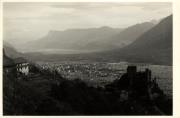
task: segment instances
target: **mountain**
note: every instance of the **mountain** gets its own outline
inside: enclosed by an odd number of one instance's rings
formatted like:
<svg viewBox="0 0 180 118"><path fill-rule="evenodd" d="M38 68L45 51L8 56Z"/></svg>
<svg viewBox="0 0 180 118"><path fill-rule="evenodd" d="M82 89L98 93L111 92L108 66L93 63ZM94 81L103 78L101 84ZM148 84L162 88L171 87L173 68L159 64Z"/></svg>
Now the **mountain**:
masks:
<svg viewBox="0 0 180 118"><path fill-rule="evenodd" d="M156 25L147 31L145 32L128 45L122 48L115 49L107 51L100 52L96 52L84 54L70 54L72 55L66 54L67 55L54 54L50 55L38 53L28 53L27 56L32 59L35 60L41 60L48 61L46 60L53 61L72 61L76 60L77 61L81 61L86 60L86 61L115 62L124 61L131 62L146 63L162 65L172 65L172 15L163 19ZM126 30L122 31L123 32Z"/></svg>
<svg viewBox="0 0 180 118"><path fill-rule="evenodd" d="M113 28L107 27L94 28L84 29L71 29L63 31L50 31L47 36L35 41L29 42L25 45L25 50L29 49L30 51L34 50L35 51L41 50L43 51L47 50L51 50L55 52L55 50L60 49L66 49L71 51L73 50L81 52L81 51L88 52L109 50L117 48L123 47L134 41L135 39L148 30L154 26L153 23L147 22L146 23L138 24L132 26L124 29Z"/></svg>
<svg viewBox="0 0 180 118"><path fill-rule="evenodd" d="M129 45L121 49L114 50L108 53L112 56L116 56L116 58L120 58L129 61L142 62L160 64L172 65L172 16L173 15L169 16L160 21L157 25L148 31L146 32Z"/></svg>
<svg viewBox="0 0 180 118"><path fill-rule="evenodd" d="M144 33L150 29L154 26L154 24L150 22L145 22L143 23L134 25L129 27L125 29L121 32L118 34L111 37L107 37L111 39L112 40L106 40L108 41L104 43L103 41L102 44L111 45L116 48L121 48L132 43L134 41L140 36Z"/></svg>
<svg viewBox="0 0 180 118"><path fill-rule="evenodd" d="M26 49L32 50L32 49L36 51L38 50L53 49L61 49L76 50L80 49L89 43L94 41L104 39L105 37L109 37L118 33L123 29L112 28L108 27L99 27L101 28L97 28L79 29L70 29L63 31L49 31L49 33L44 37L38 40L32 41L27 43L24 50L28 50ZM42 45L39 45L40 44Z"/></svg>
<svg viewBox="0 0 180 118"><path fill-rule="evenodd" d="M15 58L21 57L23 55L17 51L12 45L5 41L3 41L3 46L4 52L5 52L7 56L14 59Z"/></svg>

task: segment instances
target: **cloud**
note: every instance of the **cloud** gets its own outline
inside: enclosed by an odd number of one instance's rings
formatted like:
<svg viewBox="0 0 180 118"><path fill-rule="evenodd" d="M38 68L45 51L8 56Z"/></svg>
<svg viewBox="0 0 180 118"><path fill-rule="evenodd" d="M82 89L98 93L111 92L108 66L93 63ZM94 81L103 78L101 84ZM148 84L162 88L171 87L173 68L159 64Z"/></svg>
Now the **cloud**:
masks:
<svg viewBox="0 0 180 118"><path fill-rule="evenodd" d="M23 42L37 39L42 37L47 34L51 30L62 30L76 28L102 27L103 26L118 27L122 28L123 27L127 27L134 24L149 21L153 19L160 19L172 13L172 3L125 3L127 2L119 3L112 3L114 2L104 3L106 2L98 3L89 2L87 3L83 2L79 3L78 2L74 3L28 3L18 2L14 3L3 3L3 10L4 28L5 38L15 42L13 43L19 43Z"/></svg>
<svg viewBox="0 0 180 118"><path fill-rule="evenodd" d="M73 3L59 3L49 5L52 7L59 8L68 8L81 9L79 10L86 9L91 9L95 10L100 9L105 9L113 7L119 7L117 8L128 7L135 7L142 8L144 10L155 10L164 9L172 6L172 3L168 2L121 2L123 3L117 2L95 2L97 3L89 2L77 2Z"/></svg>
<svg viewBox="0 0 180 118"><path fill-rule="evenodd" d="M168 2L165 2L161 3L149 3L140 5L140 7L144 10L150 11L159 10L157 11L162 10L163 10L171 8L172 4L173 3Z"/></svg>

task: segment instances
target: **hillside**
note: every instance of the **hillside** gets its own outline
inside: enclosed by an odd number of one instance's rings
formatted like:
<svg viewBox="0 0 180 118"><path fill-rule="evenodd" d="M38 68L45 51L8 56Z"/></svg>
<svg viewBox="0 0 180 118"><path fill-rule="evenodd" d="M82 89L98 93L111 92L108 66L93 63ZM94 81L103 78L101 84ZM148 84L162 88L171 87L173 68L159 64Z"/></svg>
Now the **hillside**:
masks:
<svg viewBox="0 0 180 118"><path fill-rule="evenodd" d="M98 87L97 88L89 86L83 81L79 79L69 80L67 78L63 78L60 73L55 73L49 70L43 70L33 65L31 65L30 71L32 74L24 79L17 79L13 73L3 74L4 81L3 82L3 115L40 115L38 116L51 115L87 115L172 115L172 110L171 99L166 99L163 93L160 93L161 89L155 88L155 93L159 96L152 100L148 99L140 94L136 94L135 93L136 97L131 97L126 98L122 96L121 91L126 91L118 86L123 84L125 88L130 88L128 83L125 83L123 80L127 78L127 74L124 74L121 78L110 83L104 88ZM140 92L136 89L135 91ZM156 90L159 90L158 93Z"/></svg>
<svg viewBox="0 0 180 118"><path fill-rule="evenodd" d="M13 58L17 58L22 56L22 54L16 51L16 50L12 45L5 41L3 41L3 47L5 52L7 56Z"/></svg>
<svg viewBox="0 0 180 118"><path fill-rule="evenodd" d="M154 27L142 35L135 41L131 44L121 49L111 51L109 54L114 56L117 58L126 59L124 60L139 62L144 62L161 64L172 65L172 15L165 18L158 24Z"/></svg>
<svg viewBox="0 0 180 118"><path fill-rule="evenodd" d="M106 37L111 40L107 40L104 42L105 41L101 41L101 45L113 46L111 47L114 48L121 48L130 44L136 40L137 38L150 29L154 26L154 24L150 22L143 22L145 23L136 24L127 28L126 28L121 32L116 35L115 35L111 37ZM94 42L97 43L99 42Z"/></svg>

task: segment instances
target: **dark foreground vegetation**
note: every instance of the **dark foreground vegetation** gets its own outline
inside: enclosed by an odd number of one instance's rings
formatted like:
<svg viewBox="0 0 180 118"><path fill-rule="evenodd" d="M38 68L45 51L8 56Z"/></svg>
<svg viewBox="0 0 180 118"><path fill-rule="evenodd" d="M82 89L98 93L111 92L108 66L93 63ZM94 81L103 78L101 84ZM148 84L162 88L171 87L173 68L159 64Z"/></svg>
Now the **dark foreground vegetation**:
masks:
<svg viewBox="0 0 180 118"><path fill-rule="evenodd" d="M167 98L163 93L158 87L155 83L152 90L151 88L152 97L148 95L146 86L130 86L134 89L129 88L128 75L126 74L120 79L113 82L108 85L104 88L96 87L98 88L91 87L86 85L81 79L69 80L63 78L55 71L51 72L48 70L41 70L41 69L31 65L30 72L32 73L26 77L21 76L17 78L15 73L7 74L3 74L3 114L6 115L172 115L172 100ZM145 76L141 72L138 76Z"/></svg>

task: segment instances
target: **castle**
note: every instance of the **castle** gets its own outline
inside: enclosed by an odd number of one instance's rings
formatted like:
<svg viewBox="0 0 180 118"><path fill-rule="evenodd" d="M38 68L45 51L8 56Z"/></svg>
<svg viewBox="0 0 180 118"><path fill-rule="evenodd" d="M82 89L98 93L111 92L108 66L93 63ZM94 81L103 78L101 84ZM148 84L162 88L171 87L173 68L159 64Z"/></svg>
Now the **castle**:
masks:
<svg viewBox="0 0 180 118"><path fill-rule="evenodd" d="M128 99L139 98L143 97L151 99L155 92L157 93L155 94L159 94L161 91L156 82L155 79L152 79L151 74L151 70L147 69L144 71L137 72L137 67L135 66L128 66L127 68L127 72L121 76L121 78L117 80L112 83L105 86L105 88L106 90L116 94L120 94L120 97L123 99Z"/></svg>

